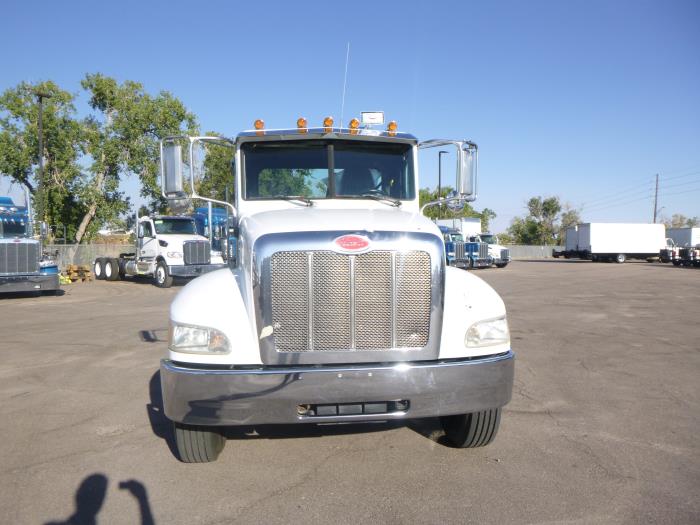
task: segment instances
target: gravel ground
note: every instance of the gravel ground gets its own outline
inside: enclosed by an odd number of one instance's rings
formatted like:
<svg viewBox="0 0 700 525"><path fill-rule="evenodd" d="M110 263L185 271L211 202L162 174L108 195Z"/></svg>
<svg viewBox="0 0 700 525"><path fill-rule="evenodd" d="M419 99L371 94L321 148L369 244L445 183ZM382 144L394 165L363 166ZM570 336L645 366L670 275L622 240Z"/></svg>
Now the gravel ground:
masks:
<svg viewBox="0 0 700 525"><path fill-rule="evenodd" d="M157 368L166 346L167 307L179 288L162 290L141 282L71 284L60 297L5 297L0 300L0 418L0 514L5 523L93 523L302 523L700 523L700 333L698 322L700 271L650 263L603 264L547 260L517 261L502 270L483 270L476 273L494 286L506 301L517 360L513 400L505 409L496 442L482 449L456 450L443 445L434 419L403 425L291 426L233 430L217 463L185 465L173 458L170 426L162 414Z"/></svg>

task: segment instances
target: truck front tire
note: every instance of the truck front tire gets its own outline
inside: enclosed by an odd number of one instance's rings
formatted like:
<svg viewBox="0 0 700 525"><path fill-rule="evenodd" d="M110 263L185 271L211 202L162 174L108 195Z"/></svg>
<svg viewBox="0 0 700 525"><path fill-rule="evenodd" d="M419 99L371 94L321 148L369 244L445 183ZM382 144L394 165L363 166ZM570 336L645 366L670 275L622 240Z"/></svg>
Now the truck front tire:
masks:
<svg viewBox="0 0 700 525"><path fill-rule="evenodd" d="M472 448L485 446L492 442L496 435L499 427L501 414L501 408L497 408L466 414L440 417L441 423L446 437L452 446L459 448Z"/></svg>
<svg viewBox="0 0 700 525"><path fill-rule="evenodd" d="M215 429L210 427L186 425L179 423L174 423L174 427L177 451L180 461L187 463L203 463L215 461L225 446L225 437Z"/></svg>
<svg viewBox="0 0 700 525"><path fill-rule="evenodd" d="M171 287L173 282L173 278L170 274L167 264L163 261L159 261L156 268L155 275L155 282L157 286L163 288L167 288Z"/></svg>
<svg viewBox="0 0 700 525"><path fill-rule="evenodd" d="M624 254L617 254L614 259L616 263L621 264L625 262L626 260L626 255Z"/></svg>

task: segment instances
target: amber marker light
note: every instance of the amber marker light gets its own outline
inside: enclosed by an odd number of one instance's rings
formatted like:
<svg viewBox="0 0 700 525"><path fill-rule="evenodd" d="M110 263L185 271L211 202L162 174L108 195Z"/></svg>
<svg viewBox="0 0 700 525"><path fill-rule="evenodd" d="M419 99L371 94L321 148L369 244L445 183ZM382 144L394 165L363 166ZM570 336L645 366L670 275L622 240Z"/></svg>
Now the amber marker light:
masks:
<svg viewBox="0 0 700 525"><path fill-rule="evenodd" d="M398 126L396 121L390 121L387 126L387 130L389 135L391 136L395 136L397 131Z"/></svg>
<svg viewBox="0 0 700 525"><path fill-rule="evenodd" d="M360 122L357 118L353 118L349 123L350 133L354 135L358 133L358 129L360 124Z"/></svg>
<svg viewBox="0 0 700 525"><path fill-rule="evenodd" d="M323 123L324 131L327 132L331 132L334 122L333 118L329 116L329 117L324 118Z"/></svg>
<svg viewBox="0 0 700 525"><path fill-rule="evenodd" d="M301 117L297 119L297 124L298 132L301 133L307 133L307 119L303 117Z"/></svg>
<svg viewBox="0 0 700 525"><path fill-rule="evenodd" d="M256 119L254 123L254 128L257 130L263 130L264 128L264 121L260 119Z"/></svg>

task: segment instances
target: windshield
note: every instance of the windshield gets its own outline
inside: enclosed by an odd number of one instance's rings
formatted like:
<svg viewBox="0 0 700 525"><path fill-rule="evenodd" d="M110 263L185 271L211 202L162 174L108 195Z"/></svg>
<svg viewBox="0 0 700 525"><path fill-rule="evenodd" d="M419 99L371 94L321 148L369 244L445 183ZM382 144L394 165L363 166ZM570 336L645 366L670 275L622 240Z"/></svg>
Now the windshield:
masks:
<svg viewBox="0 0 700 525"><path fill-rule="evenodd" d="M480 236L482 242L489 244L498 244L497 240L494 235L490 235L482 234Z"/></svg>
<svg viewBox="0 0 700 525"><path fill-rule="evenodd" d="M253 200L273 199L288 196L301 196L313 199L344 198L360 198L364 196L382 195L396 199L409 200L415 198L412 149L410 144L352 141L336 141L310 140L305 141L255 142L243 144L242 148L244 159L244 194L246 199Z"/></svg>
<svg viewBox="0 0 700 525"><path fill-rule="evenodd" d="M27 229L27 223L14 219L0 218L0 238L6 238L25 237Z"/></svg>
<svg viewBox="0 0 700 525"><path fill-rule="evenodd" d="M192 235L196 233L194 220L188 219L178 219L170 218L168 219L158 219L154 220L155 228L157 234L179 234Z"/></svg>

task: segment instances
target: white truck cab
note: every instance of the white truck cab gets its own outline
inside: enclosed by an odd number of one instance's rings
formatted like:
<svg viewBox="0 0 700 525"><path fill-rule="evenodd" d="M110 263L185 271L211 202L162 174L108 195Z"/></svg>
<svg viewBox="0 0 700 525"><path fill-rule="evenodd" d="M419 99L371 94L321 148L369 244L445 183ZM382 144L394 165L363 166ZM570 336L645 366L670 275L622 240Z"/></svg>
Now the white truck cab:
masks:
<svg viewBox="0 0 700 525"><path fill-rule="evenodd" d="M158 287L170 287L175 277L189 278L198 276L226 266L221 252L212 250L209 239L197 233L194 218L187 216L168 216L156 215L137 218L137 234L135 253L125 253L116 258L104 257L95 258L94 272L97 279L118 280L126 276L151 276Z"/></svg>
<svg viewBox="0 0 700 525"><path fill-rule="evenodd" d="M168 355L161 362L160 375L165 415L173 421L179 458L187 463L216 460L225 443L223 427L237 425L382 421L439 416L448 439L458 448L488 445L496 435L502 408L511 398L514 361L504 303L491 287L473 274L447 266L440 229L422 214L418 200L418 151L430 147L454 147L458 155L456 199L475 199L476 145L468 141L420 141L390 123L386 131L361 128L355 118L348 128L335 128L329 118L318 128L308 128L301 118L296 129L266 130L262 123L226 142L234 150L235 201L228 204L235 215L236 258L224 269L211 272L184 286L171 305ZM173 137L162 142L163 194L169 198L198 197L193 179L190 192L183 191L182 141L189 142L190 153L197 142L223 139Z"/></svg>
<svg viewBox="0 0 700 525"><path fill-rule="evenodd" d="M492 257L494 265L499 268L504 268L511 260L510 250L504 246L500 244L498 236L490 233L482 233L477 236L481 242L488 244L489 255Z"/></svg>

